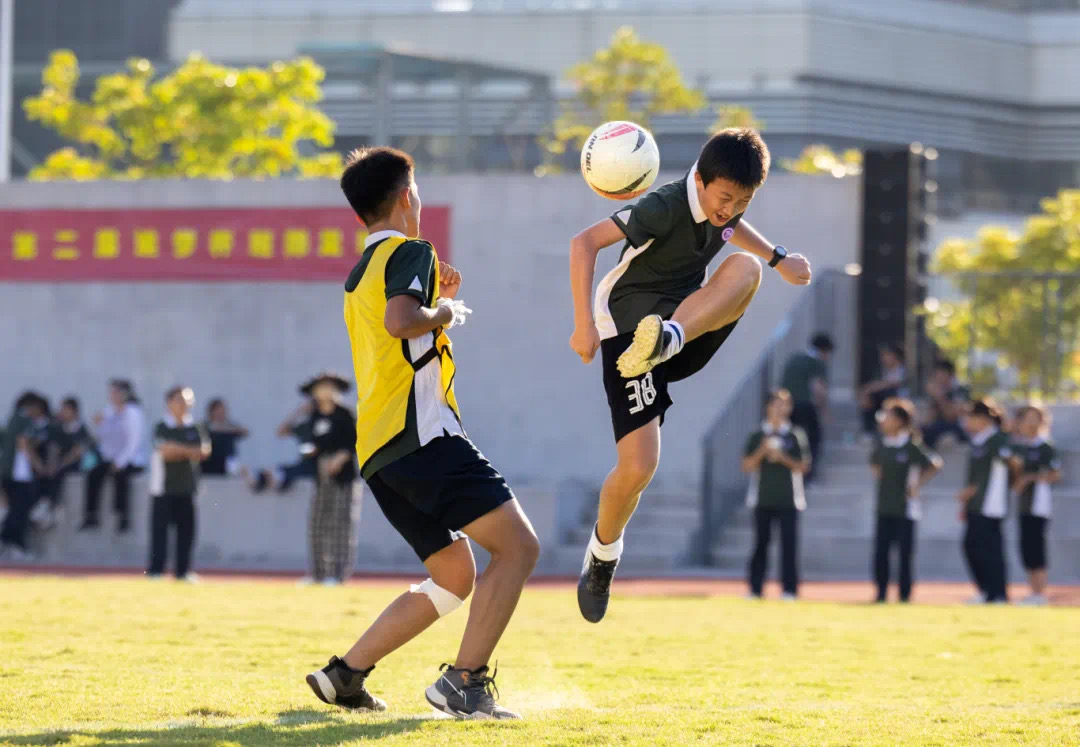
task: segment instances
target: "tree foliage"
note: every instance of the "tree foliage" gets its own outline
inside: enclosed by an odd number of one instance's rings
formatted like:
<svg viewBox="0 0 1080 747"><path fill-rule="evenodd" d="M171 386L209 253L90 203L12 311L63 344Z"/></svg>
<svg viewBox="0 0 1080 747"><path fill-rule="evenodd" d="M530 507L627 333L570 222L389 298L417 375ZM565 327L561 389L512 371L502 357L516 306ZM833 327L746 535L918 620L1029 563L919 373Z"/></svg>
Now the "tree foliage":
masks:
<svg viewBox="0 0 1080 747"><path fill-rule="evenodd" d="M711 128L712 133L729 128L749 128L760 131L764 130L764 123L755 117L752 110L746 107L734 105L721 105L716 109L717 117Z"/></svg>
<svg viewBox="0 0 1080 747"><path fill-rule="evenodd" d="M1055 273L1077 273L1080 263L1080 190L1063 190L1055 197L1042 200L1042 213L1028 219L1020 235L1001 227L987 226L972 240L946 240L938 249L932 270L945 274L955 292L941 295L956 297L928 300L925 311L929 335L945 353L966 365L975 385L985 389L1001 383L997 373L1005 369L1015 373L1014 391L1052 395L1080 387L1080 277L1065 277ZM969 352L976 353L976 360L968 361Z"/></svg>
<svg viewBox="0 0 1080 747"><path fill-rule="evenodd" d="M74 179L209 178L300 176L338 176L341 166L340 154L329 152L304 155L305 144L327 148L333 144L334 124L316 105L322 97L323 69L309 58L240 69L218 65L194 54L174 71L155 80L154 66L146 59L130 59L125 71L99 77L88 101L77 96L80 72L77 58L71 51L54 51L42 74L42 92L22 102L27 117L58 133L73 145L56 150L29 175L38 180Z"/></svg>
<svg viewBox="0 0 1080 747"><path fill-rule="evenodd" d="M796 173L811 175L828 174L838 178L861 174L863 158L862 152L856 149L850 149L838 154L826 145L814 144L805 147L797 158L783 160L781 164L786 170Z"/></svg>
<svg viewBox="0 0 1080 747"><path fill-rule="evenodd" d="M575 93L571 100L562 103L560 114L552 125L552 131L540 139L549 163L560 160L570 147L581 148L591 131L608 120L629 120L648 128L653 115L698 111L704 107L705 97L701 92L686 85L679 70L663 46L641 40L632 28L623 27L616 32L609 47L597 51L592 58L575 65L567 72L567 79L574 85Z"/></svg>

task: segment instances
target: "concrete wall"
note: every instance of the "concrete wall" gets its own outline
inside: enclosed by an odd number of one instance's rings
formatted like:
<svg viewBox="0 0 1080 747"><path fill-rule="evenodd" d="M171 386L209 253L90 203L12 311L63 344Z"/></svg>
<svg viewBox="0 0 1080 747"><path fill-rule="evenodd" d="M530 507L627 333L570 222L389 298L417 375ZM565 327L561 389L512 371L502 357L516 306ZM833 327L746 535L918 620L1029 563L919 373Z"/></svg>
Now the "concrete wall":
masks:
<svg viewBox="0 0 1080 747"><path fill-rule="evenodd" d="M337 284L0 284L0 402L5 410L19 390L32 385L56 398L72 391L91 413L103 404L106 379L119 374L136 381L153 417L159 416L162 391L177 381L191 384L203 401L220 394L230 401L236 419L252 428L253 437L241 446L244 461L259 463L294 457L293 443L275 439L271 433L284 414L299 402L295 385L318 368L329 367L351 372L349 348L341 316L341 286ZM465 275L462 296L476 312L465 327L453 332L459 369L458 392L469 433L516 485L554 486L571 477L599 482L613 461L614 451L598 361L585 368L567 346L572 320L567 275L567 241L577 230L610 214L617 205L592 195L575 175L541 180L526 176L421 178L421 194L427 205L451 204L453 260ZM665 451L657 485L692 491L699 485L700 438L750 360L756 356L799 292L768 271L759 296L720 356L704 373L674 388L675 407L665 429ZM135 184L0 184L0 204L9 207L45 208L341 205L335 183L327 181L250 183L146 182ZM747 217L772 240L809 255L818 269L855 261L859 207L859 181L775 174L756 199ZM617 258L614 247L601 256L598 278Z"/></svg>

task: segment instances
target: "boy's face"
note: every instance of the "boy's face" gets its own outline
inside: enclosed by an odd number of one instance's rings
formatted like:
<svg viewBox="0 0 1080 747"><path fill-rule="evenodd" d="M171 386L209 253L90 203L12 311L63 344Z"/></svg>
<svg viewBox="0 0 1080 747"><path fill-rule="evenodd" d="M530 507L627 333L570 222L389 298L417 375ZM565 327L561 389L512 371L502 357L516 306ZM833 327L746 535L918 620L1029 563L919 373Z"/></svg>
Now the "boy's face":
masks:
<svg viewBox="0 0 1080 747"><path fill-rule="evenodd" d="M879 428L882 434L888 437L896 436L903 429L903 424L899 418L891 411L881 411L878 415Z"/></svg>
<svg viewBox="0 0 1080 747"><path fill-rule="evenodd" d="M71 423L76 421L78 417L77 413L68 405L63 405L60 409L57 414L59 420L64 423Z"/></svg>
<svg viewBox="0 0 1080 747"><path fill-rule="evenodd" d="M767 418L771 420L786 421L790 417L793 405L791 399L781 398L774 398L769 404L766 412Z"/></svg>
<svg viewBox="0 0 1080 747"><path fill-rule="evenodd" d="M1029 410L1020 418L1017 425L1018 429L1025 438L1034 438L1039 435L1043 424L1042 419L1039 413L1031 410Z"/></svg>
<svg viewBox="0 0 1080 747"><path fill-rule="evenodd" d="M191 389L184 389L173 396L167 401L168 408L173 416L178 420L182 420L189 412L194 403L194 396Z"/></svg>
<svg viewBox="0 0 1080 747"><path fill-rule="evenodd" d="M755 193L754 189L741 186L729 180L722 178L715 179L706 186L699 172L695 172L695 180L698 190L699 202L709 221L714 227L722 227L734 217L744 212L748 207Z"/></svg>
<svg viewBox="0 0 1080 747"><path fill-rule="evenodd" d="M975 435L985 430L993 424L993 421L983 415L969 414L963 418L963 426L966 432L970 435Z"/></svg>

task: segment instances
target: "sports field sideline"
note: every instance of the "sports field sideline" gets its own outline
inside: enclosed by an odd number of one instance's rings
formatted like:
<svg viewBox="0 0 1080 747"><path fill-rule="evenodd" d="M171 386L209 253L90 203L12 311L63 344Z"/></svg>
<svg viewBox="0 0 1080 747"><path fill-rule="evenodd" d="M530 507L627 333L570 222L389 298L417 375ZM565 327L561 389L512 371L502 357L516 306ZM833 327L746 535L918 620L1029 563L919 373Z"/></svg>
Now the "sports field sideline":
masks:
<svg viewBox="0 0 1080 747"><path fill-rule="evenodd" d="M386 715L360 715L334 710L317 701L303 683L304 675L347 647L375 613L402 590L405 578L364 579L340 589L298 588L289 578L209 576L197 587L114 574L72 577L7 573L0 586L0 744L75 744L81 745L174 744L257 745L358 744L368 739L417 744L787 744L1080 744L1080 617L1074 609L957 606L950 603L971 593L965 586L923 585L915 606L834 603L868 599L868 584L807 585L802 603L742 601L742 583L704 579L618 580L609 616L598 626L580 620L570 585L563 580L531 583L497 653L502 700L526 717L515 723L463 723L435 717L422 698L440 663L452 658L466 615L450 617L379 665L369 685L391 705ZM1057 591L1055 603L1077 603L1080 588Z"/></svg>

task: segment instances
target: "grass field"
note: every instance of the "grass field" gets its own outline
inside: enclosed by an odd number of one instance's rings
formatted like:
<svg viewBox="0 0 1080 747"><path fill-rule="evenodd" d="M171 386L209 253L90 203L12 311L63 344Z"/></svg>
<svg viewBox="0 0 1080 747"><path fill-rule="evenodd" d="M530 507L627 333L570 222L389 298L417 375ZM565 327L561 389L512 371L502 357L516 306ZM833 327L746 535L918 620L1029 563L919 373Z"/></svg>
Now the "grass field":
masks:
<svg viewBox="0 0 1080 747"><path fill-rule="evenodd" d="M344 651L373 615L402 589L401 583L350 586L344 589L298 588L286 582L216 581L193 586L129 579L0 578L0 744L131 745L135 744L306 745L355 744L377 737L389 744L530 744L563 745L644 744L850 745L1080 744L1080 610L754 602L728 598L617 596L607 619L596 627L580 620L571 589L529 589L498 653L502 702L524 713L524 721L512 723L464 723L435 717L422 698L440 663L452 657L466 616L460 612L381 664L372 676L371 687L391 704L387 715L354 715L325 707L307 691L303 675Z"/></svg>

